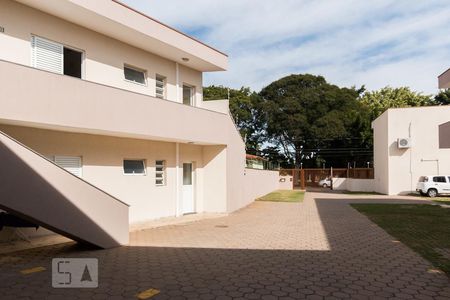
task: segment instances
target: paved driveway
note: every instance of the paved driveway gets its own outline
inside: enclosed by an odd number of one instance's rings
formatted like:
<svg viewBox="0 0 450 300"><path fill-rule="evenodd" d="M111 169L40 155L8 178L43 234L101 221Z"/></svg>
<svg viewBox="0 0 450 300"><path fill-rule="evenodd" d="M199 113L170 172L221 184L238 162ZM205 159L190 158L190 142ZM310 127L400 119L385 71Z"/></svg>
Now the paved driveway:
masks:
<svg viewBox="0 0 450 300"><path fill-rule="evenodd" d="M151 288L158 289L160 293L150 299L248 299L339 299L343 298L374 299L392 298L405 299L450 299L450 279L444 275L434 271L430 264L404 245L398 242L349 206L348 202L403 202L407 200L389 200L385 197L362 197L320 193L306 194L305 202L300 204L284 203L258 202L227 217L205 220L187 224L163 227L135 232L131 235L131 246L108 250L87 250L71 244L43 248L15 253L0 257L0 281L1 299L88 299L135 299L138 293ZM98 257L100 264L99 274L100 287L96 289L75 290L50 288L50 263L52 257ZM44 265L46 271L23 275L18 271Z"/></svg>

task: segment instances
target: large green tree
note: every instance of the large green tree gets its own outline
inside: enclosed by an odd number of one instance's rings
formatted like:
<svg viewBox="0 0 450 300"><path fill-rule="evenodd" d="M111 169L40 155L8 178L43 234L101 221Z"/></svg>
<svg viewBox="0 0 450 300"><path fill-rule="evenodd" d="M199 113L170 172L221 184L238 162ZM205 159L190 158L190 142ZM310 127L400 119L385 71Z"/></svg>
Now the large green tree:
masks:
<svg viewBox="0 0 450 300"><path fill-rule="evenodd" d="M385 111L390 108L397 108L421 106L426 106L434 104L433 100L430 95L424 95L415 91L411 91L409 87L405 87L393 88L388 86L378 90L365 92L360 99L361 103L362 103L368 107L371 113L371 120L375 119Z"/></svg>
<svg viewBox="0 0 450 300"><path fill-rule="evenodd" d="M228 99L229 97L229 106L230 112L243 138L245 139L248 152L256 154L262 142L260 133L259 135L260 122L256 115L255 107L259 97L257 93L253 92L247 87L242 87L239 89L233 89L222 86L213 86L203 87L203 95L205 101Z"/></svg>
<svg viewBox="0 0 450 300"><path fill-rule="evenodd" d="M357 100L363 90L354 88L343 88L327 83L323 77L307 74L302 75L291 75L280 79L263 88L260 94L262 100L258 104L258 109L265 124L264 131L268 141L280 148L287 157L294 161L296 167L302 166L316 166L324 162L328 165L339 166L346 165L349 159L355 159L355 155L363 152L356 153L356 146L361 144L362 138L357 131L361 127L367 126L367 122L360 113L363 108ZM368 160L365 156L362 160Z"/></svg>
<svg viewBox="0 0 450 300"><path fill-rule="evenodd" d="M450 105L450 89L445 89L447 90L443 90L434 97L434 100L435 104L440 105Z"/></svg>

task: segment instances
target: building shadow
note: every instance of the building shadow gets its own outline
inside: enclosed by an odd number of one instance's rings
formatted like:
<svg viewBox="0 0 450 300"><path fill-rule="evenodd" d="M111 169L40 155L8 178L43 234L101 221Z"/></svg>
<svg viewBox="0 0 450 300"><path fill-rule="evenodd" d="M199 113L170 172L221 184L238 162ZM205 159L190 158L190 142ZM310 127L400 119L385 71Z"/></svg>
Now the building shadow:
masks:
<svg viewBox="0 0 450 300"><path fill-rule="evenodd" d="M21 296L31 292L66 297L76 296L85 299L97 297L134 299L139 292L152 288L161 292L151 299L211 299L233 297L245 297L254 299L290 297L298 300L311 295L340 298L397 298L409 293L418 296L446 296L450 291L450 280L445 275L430 271L431 265L407 247L397 241L354 209L341 202L354 203L389 202L384 198L339 200L320 198L314 199L315 205L311 210L317 210L321 223L297 230L305 230L305 236L313 242L318 235L315 231L318 227L324 232L329 248L325 250L308 250L306 246L295 250L272 249L243 249L127 246L106 250L93 249L71 243L13 253L3 260L0 266L0 288L12 292L10 287L18 284L27 288L23 290L13 290L14 296ZM51 260L55 257L94 257L99 259L99 289L52 289L50 285L51 275ZM48 271L28 277L19 276L18 270L39 265L46 267ZM416 203L417 201L394 200L400 203ZM297 204L286 204L294 207L303 208ZM269 237L276 243L278 236Z"/></svg>

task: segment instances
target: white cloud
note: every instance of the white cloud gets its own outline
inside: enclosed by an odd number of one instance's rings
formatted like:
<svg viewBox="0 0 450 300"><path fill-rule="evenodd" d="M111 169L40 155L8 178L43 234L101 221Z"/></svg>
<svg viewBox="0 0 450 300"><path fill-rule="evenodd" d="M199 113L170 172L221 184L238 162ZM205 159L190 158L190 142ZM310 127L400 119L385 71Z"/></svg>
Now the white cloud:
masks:
<svg viewBox="0 0 450 300"><path fill-rule="evenodd" d="M278 1L242 0L213 1L209 0L193 0L189 1L175 0L126 0L127 3L168 24L191 34L230 55L230 69L226 72L205 74L205 84L221 84L233 87L248 86L256 90L283 76L295 73L310 73L323 75L330 82L344 86L360 85L365 84L368 89L377 89L386 85L397 86L406 85L417 91L434 94L437 90L437 75L450 66L450 5L447 0L414 1L408 0L383 0L371 1L349 0L282 0Z"/></svg>

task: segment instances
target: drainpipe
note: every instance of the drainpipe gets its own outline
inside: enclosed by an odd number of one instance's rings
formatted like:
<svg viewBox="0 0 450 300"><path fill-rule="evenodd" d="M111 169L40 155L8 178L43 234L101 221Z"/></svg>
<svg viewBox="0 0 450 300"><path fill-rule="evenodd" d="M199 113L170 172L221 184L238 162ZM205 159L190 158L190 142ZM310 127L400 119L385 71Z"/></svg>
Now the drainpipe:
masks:
<svg viewBox="0 0 450 300"><path fill-rule="evenodd" d="M180 180L179 161L179 144L177 141L176 146L176 168L175 166L176 172L176 178L175 182L176 190L176 216L180 216L181 215L180 208Z"/></svg>
<svg viewBox="0 0 450 300"><path fill-rule="evenodd" d="M179 102L183 102L181 101L180 100L179 83L179 65L177 61L176 64L176 101Z"/></svg>
<svg viewBox="0 0 450 300"><path fill-rule="evenodd" d="M410 191L414 191L413 186L413 179L412 162L412 146L409 150L410 157L409 158L409 164L410 182ZM408 136L411 141L412 135L412 122L410 122L409 125L408 132Z"/></svg>

